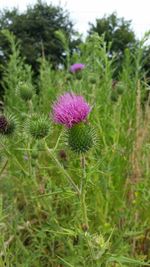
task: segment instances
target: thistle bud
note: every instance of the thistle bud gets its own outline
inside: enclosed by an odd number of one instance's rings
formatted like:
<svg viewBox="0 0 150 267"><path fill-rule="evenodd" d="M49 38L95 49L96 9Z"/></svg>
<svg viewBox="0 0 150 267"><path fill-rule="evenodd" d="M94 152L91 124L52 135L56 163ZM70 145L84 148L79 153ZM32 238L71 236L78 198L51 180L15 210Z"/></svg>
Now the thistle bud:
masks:
<svg viewBox="0 0 150 267"><path fill-rule="evenodd" d="M124 86L122 82L118 82L116 85L116 90L119 95L123 94L124 90Z"/></svg>
<svg viewBox="0 0 150 267"><path fill-rule="evenodd" d="M116 91L112 91L111 94L111 96L110 97L113 102L117 102L118 100L118 95Z"/></svg>
<svg viewBox="0 0 150 267"><path fill-rule="evenodd" d="M29 131L33 138L34 137L36 139L41 139L45 137L49 134L50 127L50 123L47 117L41 116L39 119L37 116L33 116L35 117L32 117L30 122L29 123Z"/></svg>
<svg viewBox="0 0 150 267"><path fill-rule="evenodd" d="M66 75L66 81L71 81L72 79L72 78L71 74L67 74L69 75Z"/></svg>
<svg viewBox="0 0 150 267"><path fill-rule="evenodd" d="M20 94L21 98L25 101L31 100L33 95L33 91L31 87L27 84L23 83L25 84L21 84L20 87Z"/></svg>
<svg viewBox="0 0 150 267"><path fill-rule="evenodd" d="M5 135L9 135L13 134L16 128L17 123L15 117L11 115L10 116L0 115L0 134Z"/></svg>
<svg viewBox="0 0 150 267"><path fill-rule="evenodd" d="M77 80L81 80L82 78L82 73L78 71L78 72L75 73L75 76Z"/></svg>
<svg viewBox="0 0 150 267"><path fill-rule="evenodd" d="M94 145L95 141L95 133L93 129L89 124L81 123L75 125L69 129L68 130L68 143L72 151L76 152L77 153L84 153L86 152Z"/></svg>
<svg viewBox="0 0 150 267"><path fill-rule="evenodd" d="M89 82L92 84L96 84L97 80L95 76L94 77L93 75L89 77Z"/></svg>

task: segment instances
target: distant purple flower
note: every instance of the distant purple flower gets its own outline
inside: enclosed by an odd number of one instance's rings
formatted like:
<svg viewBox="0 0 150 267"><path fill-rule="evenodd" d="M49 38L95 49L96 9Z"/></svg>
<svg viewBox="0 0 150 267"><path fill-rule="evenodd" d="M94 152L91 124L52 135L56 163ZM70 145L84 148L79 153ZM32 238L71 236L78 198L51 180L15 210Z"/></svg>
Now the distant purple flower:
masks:
<svg viewBox="0 0 150 267"><path fill-rule="evenodd" d="M86 120L87 117L91 110L91 108L87 102L86 102L82 96L79 96L72 93L65 93L64 95L60 96L58 100L54 103L53 108L53 119L56 123L60 124L64 124L66 127L71 128L73 125Z"/></svg>
<svg viewBox="0 0 150 267"><path fill-rule="evenodd" d="M80 63L76 63L72 65L71 64L70 71L70 72L75 73L83 69L84 69L85 65Z"/></svg>

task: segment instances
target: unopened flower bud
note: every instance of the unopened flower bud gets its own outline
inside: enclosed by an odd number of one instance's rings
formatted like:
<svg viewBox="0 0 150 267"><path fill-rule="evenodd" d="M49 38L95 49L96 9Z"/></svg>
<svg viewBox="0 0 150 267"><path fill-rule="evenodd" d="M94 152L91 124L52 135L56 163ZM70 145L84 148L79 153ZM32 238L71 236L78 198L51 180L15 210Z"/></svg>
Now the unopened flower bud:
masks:
<svg viewBox="0 0 150 267"><path fill-rule="evenodd" d="M110 97L113 102L117 102L118 100L118 95L116 91L112 91L111 94L111 96Z"/></svg>
<svg viewBox="0 0 150 267"><path fill-rule="evenodd" d="M123 94L124 90L124 84L122 82L118 82L116 85L116 88L115 88L117 92L119 95Z"/></svg>
<svg viewBox="0 0 150 267"><path fill-rule="evenodd" d="M33 95L33 91L31 87L32 86L30 86L27 84L21 84L19 90L20 88L20 94L21 98L25 101L31 100Z"/></svg>
<svg viewBox="0 0 150 267"><path fill-rule="evenodd" d="M71 149L72 150L77 153L84 153L86 152L94 145L95 141L95 133L93 129L89 124L84 123L81 123L74 125L72 128L68 129L68 143Z"/></svg>
<svg viewBox="0 0 150 267"><path fill-rule="evenodd" d="M90 76L89 78L89 82L92 84L96 84L97 79L96 78L95 76Z"/></svg>
<svg viewBox="0 0 150 267"><path fill-rule="evenodd" d="M47 117L42 116L39 118L34 116L29 123L29 131L32 136L36 139L40 139L46 137L49 133L50 127L50 123Z"/></svg>

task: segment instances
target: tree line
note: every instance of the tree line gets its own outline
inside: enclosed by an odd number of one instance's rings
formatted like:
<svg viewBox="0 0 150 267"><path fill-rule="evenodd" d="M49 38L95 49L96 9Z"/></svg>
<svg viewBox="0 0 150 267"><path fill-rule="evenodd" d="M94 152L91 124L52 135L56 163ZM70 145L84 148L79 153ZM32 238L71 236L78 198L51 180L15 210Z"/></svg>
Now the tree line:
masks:
<svg viewBox="0 0 150 267"><path fill-rule="evenodd" d="M9 40L4 33L5 30L8 30L14 34L19 42L21 55L25 60L26 63L31 65L35 76L38 75L39 58L43 56L50 61L52 68L57 69L60 65L67 68L66 61L66 57L73 54L75 51L79 51L79 47L83 42L80 34L75 29L69 14L68 11L59 6L50 5L39 0L34 6L28 6L27 10L21 13L15 7L11 10L5 9L0 12L0 78L2 78L4 65L6 66L11 51L10 50ZM107 46L109 46L109 50L110 56L116 55L115 56L116 71L114 75L117 77L124 56L124 52L127 48L133 51L139 43L134 32L131 27L133 22L118 17L116 13L112 13L111 15L105 16L96 20L94 24L89 23L89 29L87 33L87 38L91 35L96 32L99 36L103 35ZM146 72L149 73L149 58L150 46L146 46L144 54L144 64ZM1 83L0 92L2 96L2 84Z"/></svg>

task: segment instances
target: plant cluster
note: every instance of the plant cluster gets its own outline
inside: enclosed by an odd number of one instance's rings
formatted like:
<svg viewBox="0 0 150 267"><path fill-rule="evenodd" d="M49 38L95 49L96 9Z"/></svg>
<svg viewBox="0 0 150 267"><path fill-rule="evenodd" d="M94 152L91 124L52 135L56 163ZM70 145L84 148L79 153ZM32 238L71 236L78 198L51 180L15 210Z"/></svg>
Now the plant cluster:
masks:
<svg viewBox="0 0 150 267"><path fill-rule="evenodd" d="M150 218L149 206L150 196L149 190L150 182L149 178L150 174L149 137L150 123L149 86L146 81L142 66L143 49L147 36L141 41L134 55L126 50L118 79L114 80L113 75L114 71L113 62L114 58L110 58L104 37L100 37L96 34L91 35L81 47L81 54L74 52L71 59L67 58L68 69L54 70L44 56L39 62L39 74L34 83L31 68L20 55L19 45L13 35L7 32L6 36L9 40L12 52L9 57L9 62L4 70L3 81L5 92L3 107L0 116L0 245L0 266L12 267L16 266L39 267L79 267L85 266L89 267L150 266L150 254L149 250L150 238L150 232L149 228Z"/></svg>

